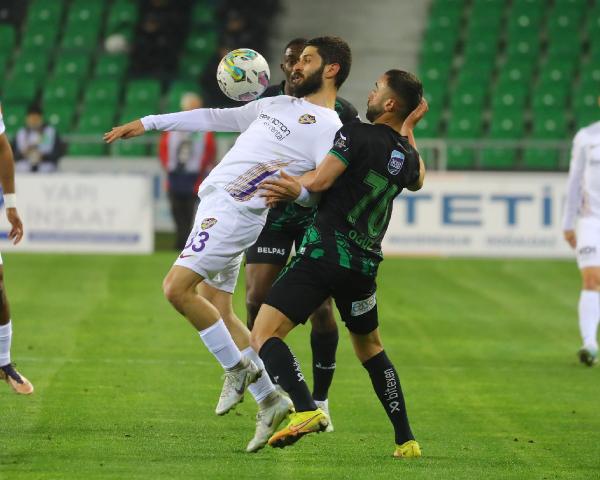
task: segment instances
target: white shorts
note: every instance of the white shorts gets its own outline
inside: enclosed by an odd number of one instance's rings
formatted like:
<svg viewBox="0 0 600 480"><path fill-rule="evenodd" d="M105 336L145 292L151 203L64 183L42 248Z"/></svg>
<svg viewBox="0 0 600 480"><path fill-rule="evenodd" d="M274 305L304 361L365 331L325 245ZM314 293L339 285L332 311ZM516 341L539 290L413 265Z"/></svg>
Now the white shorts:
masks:
<svg viewBox="0 0 600 480"><path fill-rule="evenodd" d="M600 267L600 220L589 217L584 217L579 219L577 226L577 244L576 248L577 264L580 269L588 267Z"/></svg>
<svg viewBox="0 0 600 480"><path fill-rule="evenodd" d="M219 190L213 190L203 195L197 210L194 225L184 248L174 265L186 267L202 276L208 284L220 290L230 293L234 291L243 257L244 251L255 243L265 223L267 210L263 209L257 211L238 205L226 192Z"/></svg>

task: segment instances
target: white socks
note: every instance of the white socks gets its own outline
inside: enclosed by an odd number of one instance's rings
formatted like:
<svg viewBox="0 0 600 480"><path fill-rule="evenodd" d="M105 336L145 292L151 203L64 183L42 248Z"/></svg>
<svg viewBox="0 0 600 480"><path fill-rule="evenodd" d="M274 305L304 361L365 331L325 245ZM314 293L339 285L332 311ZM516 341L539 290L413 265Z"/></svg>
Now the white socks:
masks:
<svg viewBox="0 0 600 480"><path fill-rule="evenodd" d="M0 326L0 366L4 366L11 363L10 352L12 333L12 324L10 320L8 324Z"/></svg>
<svg viewBox="0 0 600 480"><path fill-rule="evenodd" d="M598 291L582 290L580 295L578 311L579 311L579 323L580 331L584 347L585 346L591 346L597 348L597 331L600 318L600 294Z"/></svg>
<svg viewBox="0 0 600 480"><path fill-rule="evenodd" d="M219 319L215 324L199 332L200 337L208 349L217 359L224 369L229 369L238 364L241 360L241 353L235 344L223 320Z"/></svg>
<svg viewBox="0 0 600 480"><path fill-rule="evenodd" d="M262 371L261 377L255 382L249 385L248 388L258 404L267 397L271 393L275 391L275 387L271 381L262 361L257 353L250 347L248 347L242 351L242 354L254 362L257 367Z"/></svg>

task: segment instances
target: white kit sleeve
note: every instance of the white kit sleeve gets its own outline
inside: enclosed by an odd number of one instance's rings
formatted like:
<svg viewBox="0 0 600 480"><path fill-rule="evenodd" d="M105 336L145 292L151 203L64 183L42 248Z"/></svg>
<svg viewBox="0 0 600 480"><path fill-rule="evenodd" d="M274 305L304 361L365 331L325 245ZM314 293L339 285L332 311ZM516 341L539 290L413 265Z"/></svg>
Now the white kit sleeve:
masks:
<svg viewBox="0 0 600 480"><path fill-rule="evenodd" d="M203 108L187 111L158 115L149 115L140 119L146 131L150 130L195 132L202 131L235 132L242 132L247 129L252 122L257 118L261 110L263 102L269 99L264 99L251 102L241 107L234 108L216 109Z"/></svg>
<svg viewBox="0 0 600 480"><path fill-rule="evenodd" d="M585 166L585 158L587 146L587 142L586 135L580 131L575 137L573 143L568 177L566 197L563 216L563 231L574 229L578 212L582 202L583 190L583 178Z"/></svg>

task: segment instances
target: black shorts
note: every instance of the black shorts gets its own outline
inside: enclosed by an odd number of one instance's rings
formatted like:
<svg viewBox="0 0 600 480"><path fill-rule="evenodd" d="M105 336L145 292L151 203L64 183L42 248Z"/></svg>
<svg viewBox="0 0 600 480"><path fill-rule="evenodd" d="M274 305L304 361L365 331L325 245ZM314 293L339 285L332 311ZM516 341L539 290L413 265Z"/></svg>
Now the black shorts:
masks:
<svg viewBox="0 0 600 480"><path fill-rule="evenodd" d="M276 308L296 324L304 324L317 307L323 303L330 295L335 300L336 306L347 328L352 332L358 334L367 334L378 328L378 320L376 298L376 282L374 277L370 277L356 271L331 263L304 257L295 257L283 271L273 285L264 303Z"/></svg>
<svg viewBox="0 0 600 480"><path fill-rule="evenodd" d="M246 264L271 264L283 266L286 264L291 253L292 246L295 242L297 249L304 235L304 229L270 230L268 224L262 231L254 245L246 250Z"/></svg>

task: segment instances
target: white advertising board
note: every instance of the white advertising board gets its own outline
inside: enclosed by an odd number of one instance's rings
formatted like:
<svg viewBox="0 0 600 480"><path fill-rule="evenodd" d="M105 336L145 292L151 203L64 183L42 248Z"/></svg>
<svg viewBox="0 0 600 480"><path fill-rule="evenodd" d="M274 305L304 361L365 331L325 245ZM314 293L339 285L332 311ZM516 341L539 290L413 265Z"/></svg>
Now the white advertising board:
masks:
<svg viewBox="0 0 600 480"><path fill-rule="evenodd" d="M404 191L396 200L389 228L383 244L384 253L391 254L540 257L573 257L574 253L562 238L561 219L566 187L566 173L432 172L428 172L423 189L417 192Z"/></svg>
<svg viewBox="0 0 600 480"><path fill-rule="evenodd" d="M152 253L154 244L152 181L148 176L137 175L65 174L39 175L33 174L19 174L16 185L19 213L23 221L25 234L23 240L14 247L7 237L10 227L3 208L0 217L0 250L51 252Z"/></svg>

